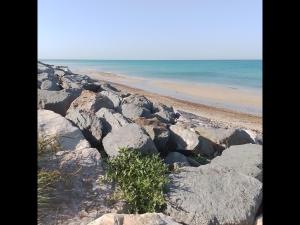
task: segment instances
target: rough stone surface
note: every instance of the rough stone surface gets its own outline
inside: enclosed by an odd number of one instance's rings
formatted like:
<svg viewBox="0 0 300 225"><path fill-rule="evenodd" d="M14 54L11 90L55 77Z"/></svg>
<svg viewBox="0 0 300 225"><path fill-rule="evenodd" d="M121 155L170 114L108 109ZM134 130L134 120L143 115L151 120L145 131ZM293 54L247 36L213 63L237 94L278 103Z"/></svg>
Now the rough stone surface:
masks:
<svg viewBox="0 0 300 225"><path fill-rule="evenodd" d="M136 123L146 130L146 131L154 142L157 148L160 152L166 152L168 151L168 147L167 145L169 140L170 134L170 132L167 127L166 124L162 123L156 118L149 118L149 119L141 117L133 121Z"/></svg>
<svg viewBox="0 0 300 225"><path fill-rule="evenodd" d="M202 139L207 141L208 142L213 142L209 144L218 151L222 151L225 147L229 147L233 145L240 145L250 143L255 143L254 138L255 138L255 134L251 131L240 129L229 129L219 128L203 127L200 126L192 128L201 138Z"/></svg>
<svg viewBox="0 0 300 225"><path fill-rule="evenodd" d="M99 118L94 114L89 112L76 110L69 110L71 111L67 111L67 114L65 118L66 118L74 123L82 132L85 138L94 146L99 146L100 143L103 135L102 129L103 131L103 123L100 118Z"/></svg>
<svg viewBox="0 0 300 225"><path fill-rule="evenodd" d="M198 146L200 142L199 141L199 135L189 129L183 127L178 125L171 125L170 127L171 135L171 139L176 145L177 149L184 150L195 150Z"/></svg>
<svg viewBox="0 0 300 225"><path fill-rule="evenodd" d="M105 96L100 93L95 93L91 91L87 90L83 90L80 96L74 100L70 106L69 110L69 113L74 110L75 111L79 111L77 110L84 111L94 113L96 113L99 109L104 108L113 108L113 103Z"/></svg>
<svg viewBox="0 0 300 225"><path fill-rule="evenodd" d="M258 134L255 138L255 143L258 144L262 145L263 143L263 139L262 134Z"/></svg>
<svg viewBox="0 0 300 225"><path fill-rule="evenodd" d="M54 81L50 80L43 80L45 81L41 82L41 86L39 87L43 90L47 90L54 91L62 90L61 89Z"/></svg>
<svg viewBox="0 0 300 225"><path fill-rule="evenodd" d="M154 115L161 121L165 123L171 123L171 124L175 122L176 116L175 111L174 113L173 107L169 107L163 104L159 103L155 103L154 105L153 103L153 110L155 111Z"/></svg>
<svg viewBox="0 0 300 225"><path fill-rule="evenodd" d="M240 145L232 146L222 152L222 155L215 158L211 161L211 164L215 164L228 167L246 175L248 175L256 178L261 181L262 181L262 147L261 145L253 144L243 144L245 145Z"/></svg>
<svg viewBox="0 0 300 225"><path fill-rule="evenodd" d="M119 148L132 148L142 152L143 153L156 153L158 152L152 140L151 139L141 127L136 124L132 123L120 128L109 133L104 137L102 142L105 152L110 156L117 156L118 154Z"/></svg>
<svg viewBox="0 0 300 225"><path fill-rule="evenodd" d="M137 105L131 104L122 104L121 107L121 111L124 116L128 118L133 120L138 118L141 117L148 117L152 114L151 113L148 109Z"/></svg>
<svg viewBox="0 0 300 225"><path fill-rule="evenodd" d="M151 101L150 101L145 97L140 95L134 94L131 95L123 99L122 104L132 104L138 106L143 107L147 109L148 109L151 113L153 109L153 105Z"/></svg>
<svg viewBox="0 0 300 225"><path fill-rule="evenodd" d="M170 175L172 182L169 187L167 208L165 212L178 222L191 225L253 225L256 213L262 201L262 183L254 178L220 166L205 165L198 167L185 167L181 168L182 172Z"/></svg>
<svg viewBox="0 0 300 225"><path fill-rule="evenodd" d="M38 110L38 134L42 136L48 136L53 137L51 136L57 137L60 144L61 149L70 151L75 149L79 149L90 148L90 144L88 142L84 137L81 131L76 127L72 125L72 123L60 115L52 111L48 110Z"/></svg>
<svg viewBox="0 0 300 225"><path fill-rule="evenodd" d="M130 122L130 121L121 114L114 111L113 109L101 108L100 110L96 112L96 116L102 118L103 118L103 134L105 135L110 132L114 130L116 130L132 122Z"/></svg>
<svg viewBox="0 0 300 225"><path fill-rule="evenodd" d="M77 89L76 91L71 89L69 90L52 91L46 90L42 90L38 89L38 109L45 109L53 111L60 114L60 115L65 116L66 112L73 101L74 100L80 95L80 91Z"/></svg>
<svg viewBox="0 0 300 225"><path fill-rule="evenodd" d="M75 74L65 74L64 76L60 77L61 86L65 89L74 88L79 88L96 92L100 89L100 85L93 81L92 79L85 75Z"/></svg>
<svg viewBox="0 0 300 225"><path fill-rule="evenodd" d="M109 213L111 214L106 214L92 222L87 225L180 225L179 223L175 222L172 218L161 213L155 213L135 214L121 214Z"/></svg>
<svg viewBox="0 0 300 225"><path fill-rule="evenodd" d="M186 156L178 152L171 152L166 156L165 161L165 163L170 165L174 163L176 163L180 165L181 166L190 166L190 164Z"/></svg>
<svg viewBox="0 0 300 225"><path fill-rule="evenodd" d="M111 91L109 91L103 90L105 91L101 91L100 93L105 96L106 96L111 100L113 104L115 109L116 109L120 106L122 99L122 97L118 94L115 93Z"/></svg>

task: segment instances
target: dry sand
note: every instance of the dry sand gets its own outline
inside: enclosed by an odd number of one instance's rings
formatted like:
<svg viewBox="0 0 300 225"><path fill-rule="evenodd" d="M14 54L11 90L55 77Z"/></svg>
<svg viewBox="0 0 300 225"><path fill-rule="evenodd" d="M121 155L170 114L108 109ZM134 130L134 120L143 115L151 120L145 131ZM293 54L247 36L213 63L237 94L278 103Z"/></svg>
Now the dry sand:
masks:
<svg viewBox="0 0 300 225"><path fill-rule="evenodd" d="M77 73L87 75L96 80L103 80L111 82L120 89L128 92L142 94L154 102L160 102L167 105L172 106L176 109L183 110L207 118L220 124L225 127L229 127L244 128L262 132L262 119L261 115L262 103L262 94L249 90L233 89L215 85L205 85L197 84L193 85L189 84L158 80L152 80L143 78L131 77L112 73L100 72L93 70L76 70Z"/></svg>

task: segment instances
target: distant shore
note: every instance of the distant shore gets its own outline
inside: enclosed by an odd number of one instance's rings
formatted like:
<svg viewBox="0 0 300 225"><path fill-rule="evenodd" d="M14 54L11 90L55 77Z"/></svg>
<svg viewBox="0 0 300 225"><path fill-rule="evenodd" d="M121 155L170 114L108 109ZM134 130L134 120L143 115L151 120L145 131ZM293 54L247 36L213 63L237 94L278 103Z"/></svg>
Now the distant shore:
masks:
<svg viewBox="0 0 300 225"><path fill-rule="evenodd" d="M116 85L121 89L129 92L138 93L144 95L152 101L156 102L160 102L174 107L175 109L186 110L190 112L219 122L228 127L242 127L260 132L262 132L262 119L261 115L262 109L262 97L261 93L250 90L234 89L216 85L207 85L179 83L169 81L132 77L93 70L87 70L78 69L73 71L73 72L87 75L93 79L98 80L103 80L108 81Z"/></svg>

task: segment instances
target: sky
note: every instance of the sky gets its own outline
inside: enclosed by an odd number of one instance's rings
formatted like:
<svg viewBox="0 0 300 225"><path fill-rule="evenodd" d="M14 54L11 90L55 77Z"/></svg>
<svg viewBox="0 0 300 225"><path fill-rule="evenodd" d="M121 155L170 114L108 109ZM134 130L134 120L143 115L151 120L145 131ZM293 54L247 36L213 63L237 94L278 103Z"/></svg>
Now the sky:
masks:
<svg viewBox="0 0 300 225"><path fill-rule="evenodd" d="M169 59L262 59L262 0L256 0L38 0L38 59L45 59Z"/></svg>

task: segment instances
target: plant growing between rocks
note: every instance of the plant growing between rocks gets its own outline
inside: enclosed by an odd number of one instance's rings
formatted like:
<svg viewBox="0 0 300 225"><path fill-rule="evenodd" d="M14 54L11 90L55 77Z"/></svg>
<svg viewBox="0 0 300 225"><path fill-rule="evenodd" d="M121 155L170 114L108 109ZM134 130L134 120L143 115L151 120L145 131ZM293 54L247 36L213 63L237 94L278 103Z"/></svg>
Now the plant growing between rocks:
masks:
<svg viewBox="0 0 300 225"><path fill-rule="evenodd" d="M164 208L166 203L164 194L166 185L168 181L167 175L168 171L167 167L160 158L158 154L144 155L138 151L131 149L122 148L119 152L119 155L107 160L107 171L103 181L117 183L117 193L121 193L121 198L125 200L127 204L127 209L129 213L141 213L162 211Z"/></svg>

